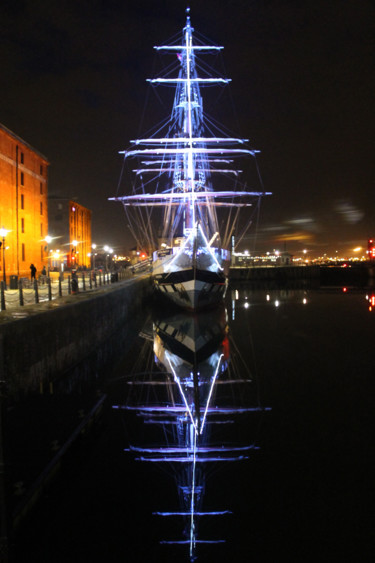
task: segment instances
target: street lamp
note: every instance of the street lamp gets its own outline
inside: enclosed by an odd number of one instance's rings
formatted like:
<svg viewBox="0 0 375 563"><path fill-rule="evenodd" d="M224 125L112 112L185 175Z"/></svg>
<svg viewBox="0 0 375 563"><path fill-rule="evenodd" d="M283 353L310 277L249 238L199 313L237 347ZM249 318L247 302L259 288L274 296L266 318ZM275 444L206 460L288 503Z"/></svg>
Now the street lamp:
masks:
<svg viewBox="0 0 375 563"><path fill-rule="evenodd" d="M79 266L78 265L77 256L77 251L76 249L78 244L79 243L75 240L72 241L72 245L74 248L74 253L75 267Z"/></svg>
<svg viewBox="0 0 375 563"><path fill-rule="evenodd" d="M50 275L50 271L49 256L49 244L51 243L52 239L52 237L48 235L45 237L45 241L47 244L47 274L48 278Z"/></svg>
<svg viewBox="0 0 375 563"><path fill-rule="evenodd" d="M95 259L96 253L95 251L97 247L96 243L92 244L92 251L93 249L92 256L92 267L94 271L95 269Z"/></svg>
<svg viewBox="0 0 375 563"><path fill-rule="evenodd" d="M6 290L6 281L5 262L5 238L8 232L3 226L0 230L0 236L2 239L3 259L3 277L4 287Z"/></svg>
<svg viewBox="0 0 375 563"><path fill-rule="evenodd" d="M107 245L106 244L103 248L106 253L105 260L105 268L107 272L108 270L108 256L113 253L113 249L111 248Z"/></svg>

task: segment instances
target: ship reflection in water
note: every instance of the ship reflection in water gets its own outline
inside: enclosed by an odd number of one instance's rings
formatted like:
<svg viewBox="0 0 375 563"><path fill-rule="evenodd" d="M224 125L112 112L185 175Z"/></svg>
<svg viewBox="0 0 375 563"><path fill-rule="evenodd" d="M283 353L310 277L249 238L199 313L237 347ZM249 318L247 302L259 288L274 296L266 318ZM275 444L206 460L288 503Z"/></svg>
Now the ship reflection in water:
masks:
<svg viewBox="0 0 375 563"><path fill-rule="evenodd" d="M227 321L227 312L223 304L214 311L193 315L182 313L171 316L155 316L149 329L142 333L145 340L143 352L127 382L125 404L113 405L124 413L127 429L137 428L142 420L142 432L132 437L127 449L137 462L166 465L173 476L171 487L177 486L178 506L166 506L174 496L160 496L160 507L155 507L154 516L160 519L177 519L180 524L180 537L160 537L160 544L181 545L189 561L196 561L200 544L220 544L226 541L224 520L231 514L231 506L220 506L220 493L213 499L205 498L206 481L213 468L233 462L246 463L257 448L256 440L261 418L266 410L260 403L257 381L232 340ZM212 537L200 533L202 519L215 518ZM239 426L247 431L238 432Z"/></svg>

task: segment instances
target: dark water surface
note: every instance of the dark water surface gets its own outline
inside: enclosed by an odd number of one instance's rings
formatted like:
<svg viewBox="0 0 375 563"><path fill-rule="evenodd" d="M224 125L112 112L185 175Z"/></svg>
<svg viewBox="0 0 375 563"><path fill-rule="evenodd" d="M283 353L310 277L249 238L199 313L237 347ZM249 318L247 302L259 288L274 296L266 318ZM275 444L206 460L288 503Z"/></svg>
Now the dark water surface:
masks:
<svg viewBox="0 0 375 563"><path fill-rule="evenodd" d="M232 515L202 517L199 538L227 540L224 544L198 545L198 561L322 561L372 561L374 538L374 367L375 312L369 312L365 294L338 291L258 290L240 288L231 291L226 304L229 328L230 355L229 364L238 379L250 377L251 383L241 392L240 385L222 386L220 403L245 404L249 401L273 409L260 415L234 415L232 425L217 425L215 437L225 443L255 443L261 449L248 453L249 460L206 464L203 506L205 510L231 510ZM15 562L82 562L189 561L187 545L159 545L160 540L181 539L182 526L179 517L160 518L151 514L155 511L179 509L177 495L178 478L170 465L136 462L132 454L122 451L132 443L150 443L142 419L110 408L87 441L67 459L59 478L15 539ZM106 388L111 404L126 404L130 391L123 378L133 370L140 371L153 360L152 324L148 323L141 336L119 364Z"/></svg>

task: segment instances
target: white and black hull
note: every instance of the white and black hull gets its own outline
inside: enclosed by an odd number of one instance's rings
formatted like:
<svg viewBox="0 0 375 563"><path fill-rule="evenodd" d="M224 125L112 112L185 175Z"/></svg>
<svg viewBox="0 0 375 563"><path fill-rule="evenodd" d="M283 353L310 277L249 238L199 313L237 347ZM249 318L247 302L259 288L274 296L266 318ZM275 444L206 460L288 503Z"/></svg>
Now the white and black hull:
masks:
<svg viewBox="0 0 375 563"><path fill-rule="evenodd" d="M227 285L227 277L221 272L214 272L191 268L190 269L153 275L155 290L159 296L163 296L175 305L181 308L194 311L212 307L219 304L225 296Z"/></svg>

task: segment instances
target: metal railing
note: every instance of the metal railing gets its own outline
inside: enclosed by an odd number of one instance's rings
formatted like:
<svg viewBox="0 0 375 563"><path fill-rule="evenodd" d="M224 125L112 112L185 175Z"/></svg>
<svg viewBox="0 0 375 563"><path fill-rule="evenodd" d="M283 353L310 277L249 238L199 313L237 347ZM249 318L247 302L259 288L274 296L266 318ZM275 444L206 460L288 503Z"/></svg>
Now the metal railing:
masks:
<svg viewBox="0 0 375 563"><path fill-rule="evenodd" d="M17 288L7 289L3 281L0 282L0 310L2 311L17 306L23 306L47 301L51 301L63 296L76 294L95 290L101 287L131 278L133 274L130 270L126 269L118 272L97 272L91 271L79 272L56 279L46 276L42 276L37 280L31 280L28 278L20 278L17 282Z"/></svg>

